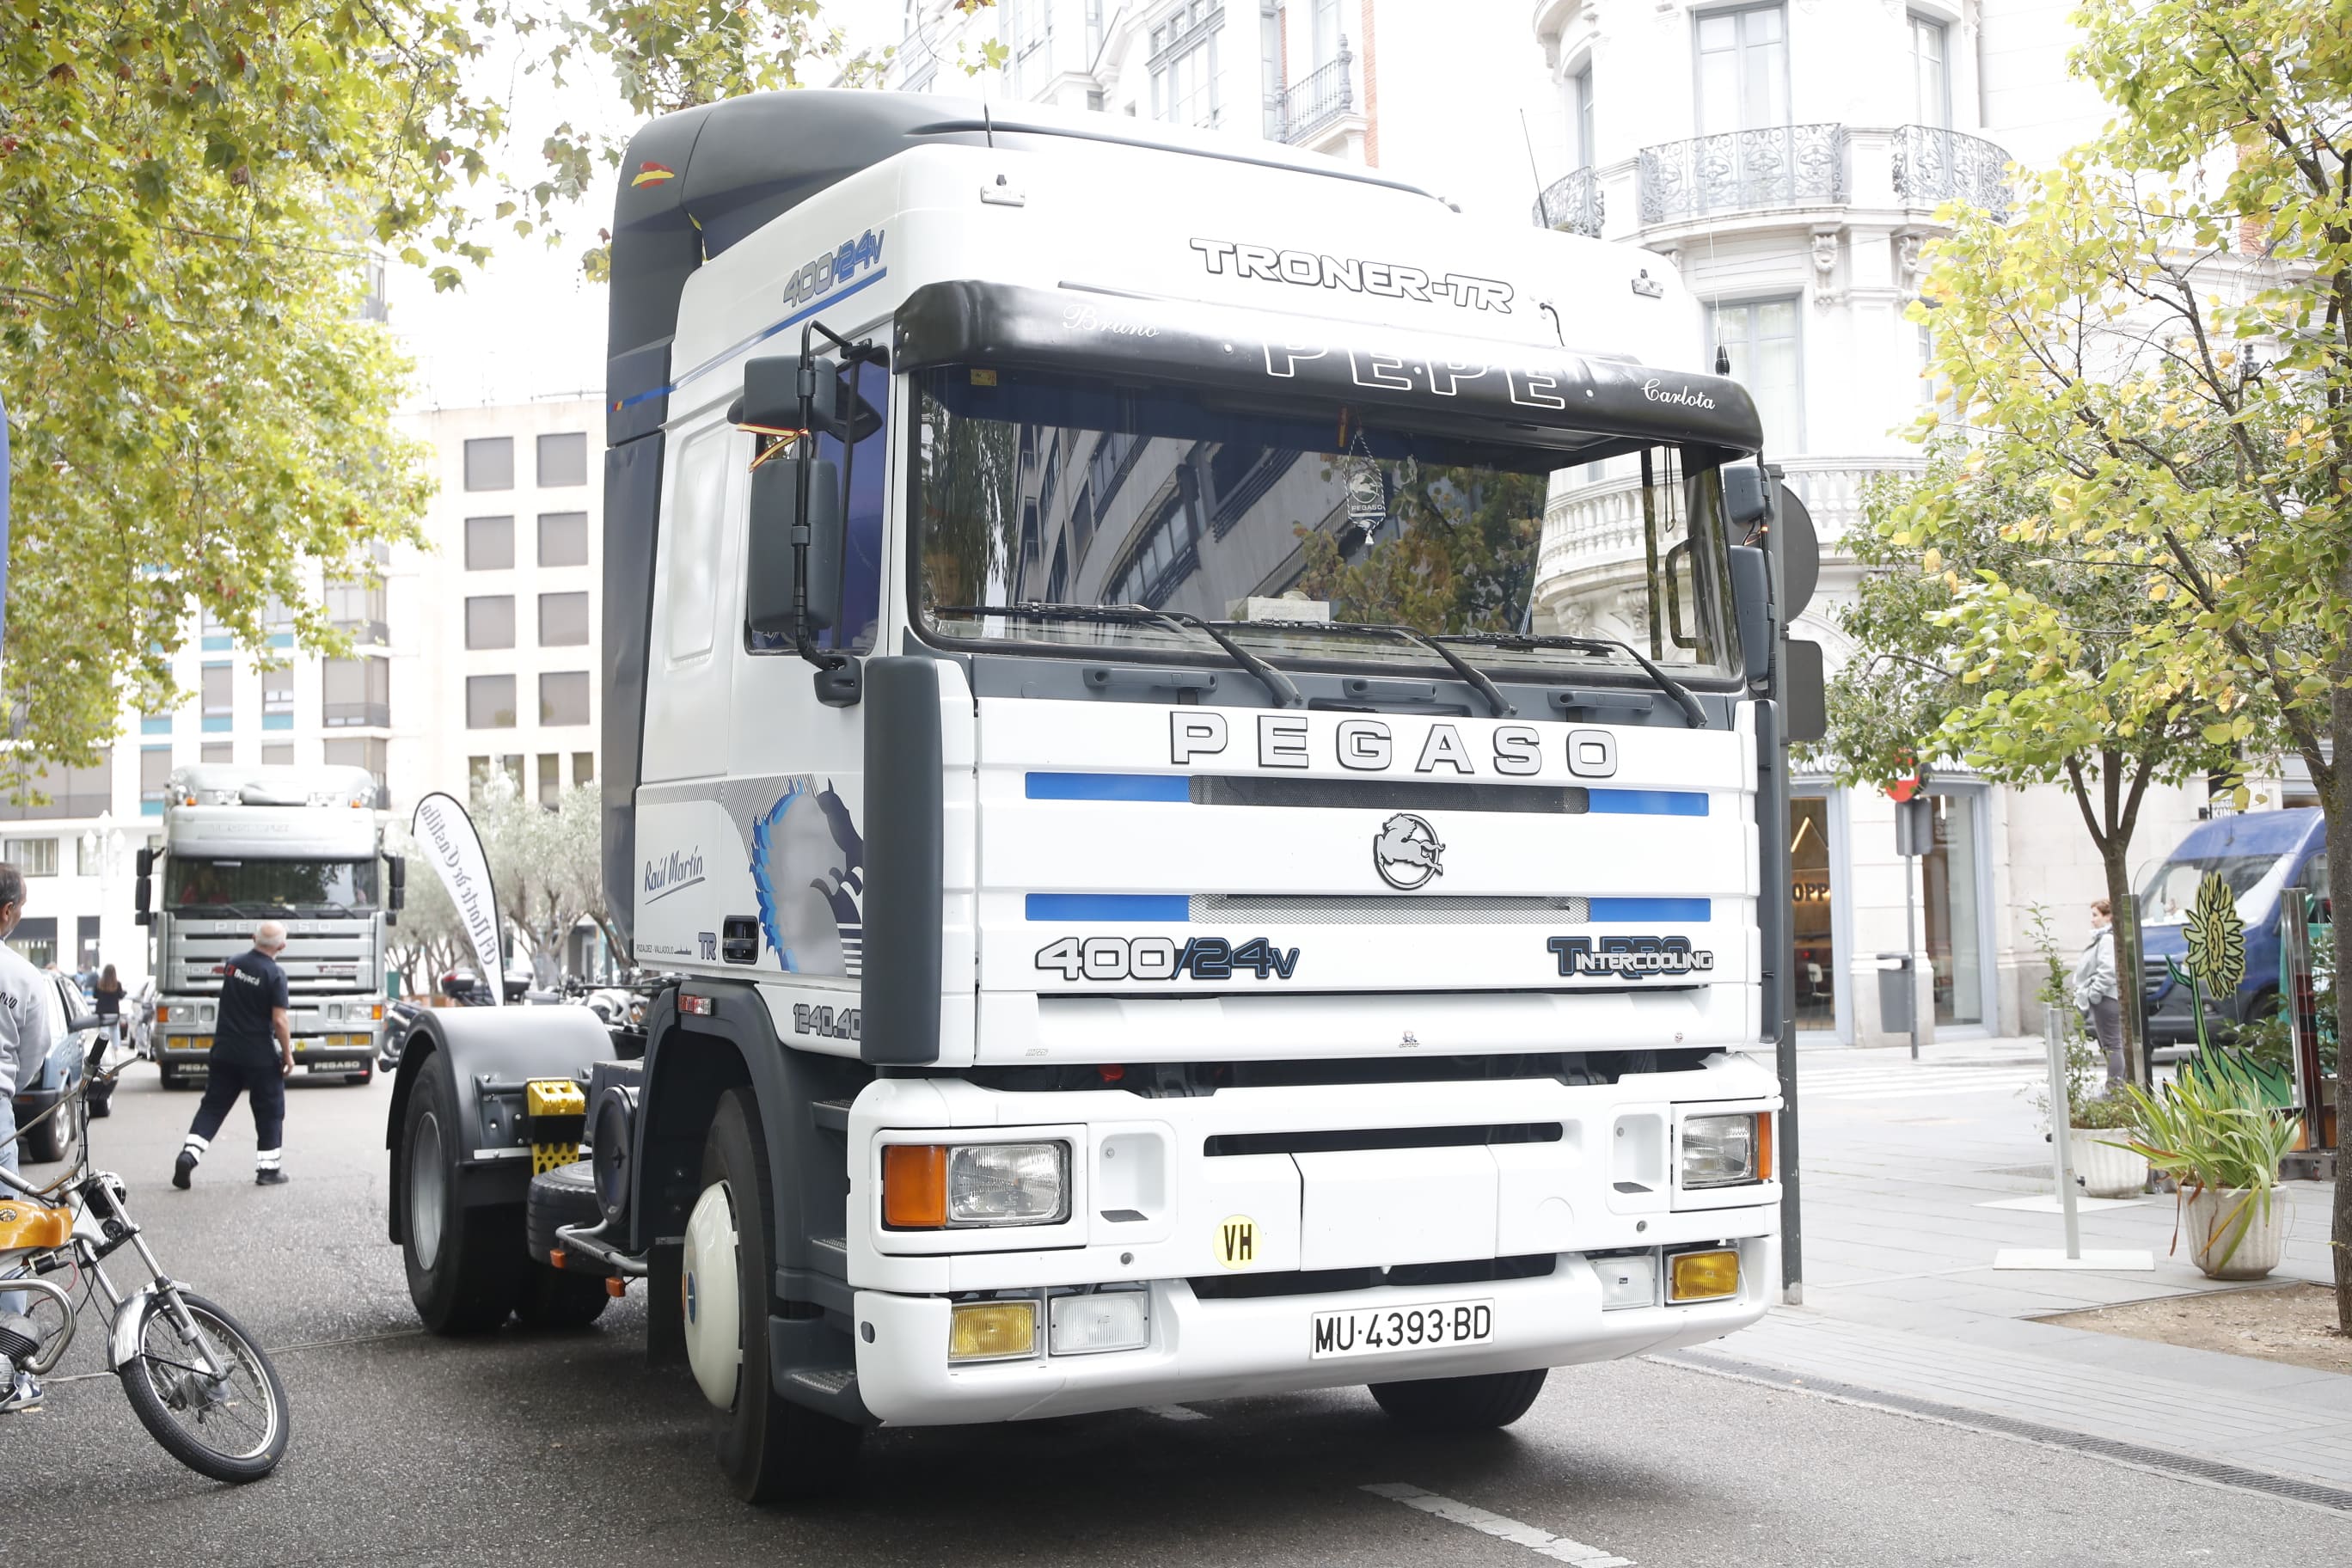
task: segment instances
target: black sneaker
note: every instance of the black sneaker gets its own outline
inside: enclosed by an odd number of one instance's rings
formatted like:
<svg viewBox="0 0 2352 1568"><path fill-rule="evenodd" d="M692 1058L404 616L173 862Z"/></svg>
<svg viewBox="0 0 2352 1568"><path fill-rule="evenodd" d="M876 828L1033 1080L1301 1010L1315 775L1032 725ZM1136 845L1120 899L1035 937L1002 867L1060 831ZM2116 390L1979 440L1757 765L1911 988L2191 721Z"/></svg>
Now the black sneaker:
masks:
<svg viewBox="0 0 2352 1568"><path fill-rule="evenodd" d="M257 1170L255 1180L257 1185L285 1184L289 1179L282 1170L275 1168Z"/></svg>
<svg viewBox="0 0 2352 1568"><path fill-rule="evenodd" d="M176 1159L172 1178L173 1186L181 1190L188 1190L191 1186L191 1177L198 1163L197 1157L193 1152L184 1148Z"/></svg>

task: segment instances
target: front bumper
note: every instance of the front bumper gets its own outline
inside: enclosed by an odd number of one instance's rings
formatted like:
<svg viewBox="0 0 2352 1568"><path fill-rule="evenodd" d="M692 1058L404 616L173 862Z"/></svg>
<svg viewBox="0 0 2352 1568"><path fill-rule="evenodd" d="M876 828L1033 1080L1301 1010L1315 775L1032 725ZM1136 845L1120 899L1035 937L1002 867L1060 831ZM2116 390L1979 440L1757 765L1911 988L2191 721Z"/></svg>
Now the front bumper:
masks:
<svg viewBox="0 0 2352 1568"><path fill-rule="evenodd" d="M950 1304L947 1300L857 1291L857 1387L867 1408L878 1420L898 1425L952 1425L1073 1415L1182 1401L1286 1393L1363 1384L1509 1372L1609 1360L1713 1341L1754 1322L1766 1311L1769 1283L1778 1278L1778 1239L1768 1236L1740 1241L1741 1287L1735 1298L1696 1305L1602 1310L1600 1278L1581 1255L1561 1255L1549 1278L1239 1300L1202 1300L1183 1279L1156 1282L1150 1288L1150 1343L1141 1350L953 1365L946 1360ZM1493 1301L1495 1336L1486 1343L1328 1359L1312 1356L1313 1321L1318 1312L1422 1306L1470 1300Z"/></svg>
<svg viewBox="0 0 2352 1568"><path fill-rule="evenodd" d="M373 1067L376 1055L374 1037L371 1033L333 1031L316 1035L295 1034L292 1040L297 1068L331 1068ZM158 1059L168 1067L185 1068L204 1065L209 1058L213 1037L210 1034L166 1033L159 1037Z"/></svg>

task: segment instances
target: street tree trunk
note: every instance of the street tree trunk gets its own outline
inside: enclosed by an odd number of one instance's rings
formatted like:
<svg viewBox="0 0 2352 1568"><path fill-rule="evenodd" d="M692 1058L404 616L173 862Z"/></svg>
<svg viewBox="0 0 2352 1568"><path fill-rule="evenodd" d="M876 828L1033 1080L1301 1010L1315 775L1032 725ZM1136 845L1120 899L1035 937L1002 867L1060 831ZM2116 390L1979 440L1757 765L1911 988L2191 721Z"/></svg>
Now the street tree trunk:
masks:
<svg viewBox="0 0 2352 1568"><path fill-rule="evenodd" d="M2145 792L2161 764L2164 752L2158 749L2139 758L2126 786L2123 776L2126 759L2109 749L2099 753L2099 801L2095 807L2089 783L2079 759L2069 759L2064 767L2073 793L2101 858L2112 918L2117 986L2127 1078L2144 1088L2152 1082L2144 1026L2145 993L2137 918L2129 881L2129 852Z"/></svg>
<svg viewBox="0 0 2352 1568"><path fill-rule="evenodd" d="M2352 1337L2352 1160L2347 1160L2345 1128L2352 1105L2352 975L2347 973L2352 944L2346 941L2347 892L2352 892L2352 758L2347 757L2346 742L2352 737L2352 645L2340 645L2335 662L2330 722L2336 748L2330 767L2314 770L2315 782L2320 786L2328 850L2328 891L2336 958L2333 990L2338 1051L2336 1098L2336 1176L2330 1236L2339 1331ZM2346 568L2343 585L2346 599L2352 599L2352 567ZM2309 1146L2319 1147L2321 1128L2310 1130ZM2306 755L2307 765L2321 759Z"/></svg>

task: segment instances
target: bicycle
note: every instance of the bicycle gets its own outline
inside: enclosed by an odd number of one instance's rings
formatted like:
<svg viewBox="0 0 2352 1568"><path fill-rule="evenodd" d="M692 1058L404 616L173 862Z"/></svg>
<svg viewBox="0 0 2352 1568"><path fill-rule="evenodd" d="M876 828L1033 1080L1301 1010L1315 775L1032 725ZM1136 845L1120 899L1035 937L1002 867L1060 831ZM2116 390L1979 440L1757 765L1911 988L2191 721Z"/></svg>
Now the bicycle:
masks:
<svg viewBox="0 0 2352 1568"><path fill-rule="evenodd" d="M102 1294L108 1304L107 1361L142 1426L173 1458L212 1479L236 1484L258 1480L276 1468L286 1450L291 1427L285 1388L272 1362L253 1336L224 1309L167 1276L127 1209L127 1183L90 1164L88 1098L92 1084L110 1085L134 1057L107 1049L119 1032L90 1016L68 1024L70 1032L94 1032L80 1083L18 1135L49 1116L71 1115L77 1127L72 1166L45 1186L0 1168L0 1298L17 1293L36 1299L29 1311L0 1313L0 1396L14 1387L19 1369L41 1377L58 1364L78 1331L77 1285L89 1301ZM126 1293L116 1287L102 1261L128 1246L151 1275L149 1283ZM58 1321L45 1330L34 1314L48 1303L58 1307Z"/></svg>

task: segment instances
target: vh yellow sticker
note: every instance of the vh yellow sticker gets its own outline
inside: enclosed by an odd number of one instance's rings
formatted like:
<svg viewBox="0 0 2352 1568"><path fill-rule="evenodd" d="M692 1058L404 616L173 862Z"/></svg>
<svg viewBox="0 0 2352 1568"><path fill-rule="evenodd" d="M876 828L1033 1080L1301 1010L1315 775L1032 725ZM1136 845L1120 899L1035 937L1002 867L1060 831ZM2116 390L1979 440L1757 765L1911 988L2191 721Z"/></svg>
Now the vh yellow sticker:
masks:
<svg viewBox="0 0 2352 1568"><path fill-rule="evenodd" d="M1234 1215L1223 1220L1218 1227L1214 1247L1219 1262L1229 1270L1252 1268L1256 1260L1256 1227L1254 1219L1245 1215Z"/></svg>

